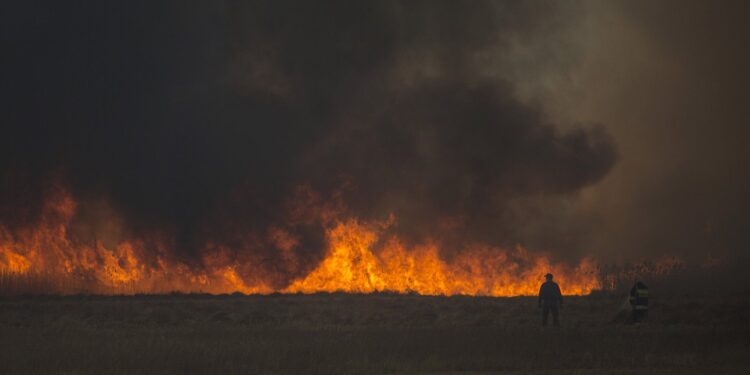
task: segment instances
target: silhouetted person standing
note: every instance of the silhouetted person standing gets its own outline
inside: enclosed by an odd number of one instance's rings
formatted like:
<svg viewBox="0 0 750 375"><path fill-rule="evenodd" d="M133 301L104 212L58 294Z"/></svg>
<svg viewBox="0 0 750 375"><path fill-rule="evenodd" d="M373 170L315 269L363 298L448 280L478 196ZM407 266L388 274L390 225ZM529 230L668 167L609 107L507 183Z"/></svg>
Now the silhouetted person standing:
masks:
<svg viewBox="0 0 750 375"><path fill-rule="evenodd" d="M559 309L561 309L563 300L559 285L552 281L554 275L550 274L545 275L546 282L543 283L540 289L538 303L540 308L542 308L542 318L543 326L547 326L548 317L550 312L552 313L554 326L559 326Z"/></svg>
<svg viewBox="0 0 750 375"><path fill-rule="evenodd" d="M648 288L642 281L637 281L631 289L629 299L632 309L632 321L636 323L640 322L646 318L648 313Z"/></svg>

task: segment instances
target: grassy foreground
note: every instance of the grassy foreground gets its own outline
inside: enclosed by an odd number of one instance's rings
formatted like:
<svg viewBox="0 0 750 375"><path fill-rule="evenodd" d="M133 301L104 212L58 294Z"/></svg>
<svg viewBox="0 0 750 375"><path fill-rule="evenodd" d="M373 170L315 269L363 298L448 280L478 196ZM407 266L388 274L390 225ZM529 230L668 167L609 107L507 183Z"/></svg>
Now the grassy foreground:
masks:
<svg viewBox="0 0 750 375"><path fill-rule="evenodd" d="M530 373L535 374L653 374L750 373L750 298L746 295L704 297L654 296L649 322L634 326L612 322L625 297L602 295L567 298L560 329L540 327L539 311L534 298L433 297L383 294L371 295L322 294L313 295L231 296L179 295L120 297L21 297L0 299L0 374L383 374L387 373L424 374Z"/></svg>

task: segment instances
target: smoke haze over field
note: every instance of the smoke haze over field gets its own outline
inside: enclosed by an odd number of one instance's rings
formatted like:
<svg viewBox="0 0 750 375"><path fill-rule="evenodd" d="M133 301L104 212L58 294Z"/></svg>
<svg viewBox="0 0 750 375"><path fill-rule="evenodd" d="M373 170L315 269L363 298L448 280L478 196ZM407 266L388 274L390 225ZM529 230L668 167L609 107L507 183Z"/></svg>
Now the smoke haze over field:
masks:
<svg viewBox="0 0 750 375"><path fill-rule="evenodd" d="M584 20L576 26L575 37L581 48L578 64L570 69L564 85L557 85L548 91L548 110L558 119L572 118L600 122L615 140L621 156L617 164L601 183L584 191L579 209L597 218L588 247L608 257L621 260L634 256L648 257L664 253L676 254L696 262L704 262L706 258L747 258L747 240L750 176L747 171L750 155L745 144L750 134L747 124L749 116L747 86L750 80L747 68L750 58L746 47L750 41L750 28L745 19L748 13L747 2L729 1L714 4L699 1L675 2L634 1L607 3L587 2Z"/></svg>
<svg viewBox="0 0 750 375"><path fill-rule="evenodd" d="M386 222L408 242L439 241L450 254L469 243L548 250L559 258L577 259L586 254L613 261L670 254L692 257L737 255L744 251L748 180L743 140L747 139L747 31L740 4L552 2L347 1L321 2L261 2L66 4L53 2L2 6L3 110L0 169L0 224L12 229L35 221L52 186L63 185L79 200L76 231L81 238L168 235L187 260L210 243L240 251L273 252L283 242L266 233L288 232L301 242L303 259L319 260L330 215Z"/></svg>

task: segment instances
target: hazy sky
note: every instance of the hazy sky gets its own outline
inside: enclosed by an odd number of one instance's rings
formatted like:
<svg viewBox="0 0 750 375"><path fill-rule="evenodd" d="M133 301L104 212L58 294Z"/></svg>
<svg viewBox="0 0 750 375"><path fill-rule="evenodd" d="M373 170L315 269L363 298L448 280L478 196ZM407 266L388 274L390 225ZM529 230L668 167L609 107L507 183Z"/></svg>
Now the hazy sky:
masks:
<svg viewBox="0 0 750 375"><path fill-rule="evenodd" d="M584 189L578 208L586 215L593 215L596 223L590 246L600 252L610 254L648 254L671 253L700 258L747 253L748 202L747 193L750 183L747 167L750 157L745 144L748 138L748 74L750 31L742 18L748 13L744 2L591 2L582 4L581 17L570 33L579 53L573 66L562 73L562 78L547 87L545 102L552 116L601 123L616 141L620 157L612 171L597 185Z"/></svg>
<svg viewBox="0 0 750 375"><path fill-rule="evenodd" d="M383 221L392 213L398 220L393 230L411 243L437 238L448 252L474 242L547 250L563 258L592 254L608 261L671 254L694 258L744 254L748 187L746 130L749 35L744 2L554 2L343 1L337 2L169 2L4 4L1 9L3 130L0 145L0 221L10 228L33 224L52 183L66 185L80 202L80 222L117 212L130 237L156 231L172 234L186 255L200 250L207 241L234 246L271 227L283 227L300 237L306 252L319 252L325 222L317 211L334 206L338 216Z"/></svg>

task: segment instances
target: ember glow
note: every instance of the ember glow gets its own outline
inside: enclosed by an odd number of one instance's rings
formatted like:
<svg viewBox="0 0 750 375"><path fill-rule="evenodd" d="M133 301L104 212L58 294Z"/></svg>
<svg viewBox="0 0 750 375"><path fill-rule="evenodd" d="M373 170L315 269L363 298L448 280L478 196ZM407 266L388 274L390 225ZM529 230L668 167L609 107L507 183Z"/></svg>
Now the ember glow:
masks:
<svg viewBox="0 0 750 375"><path fill-rule="evenodd" d="M533 295L537 292L540 280L546 272L553 272L567 295L584 295L600 287L596 264L587 258L574 267L561 263L553 263L547 255L528 251L521 247L509 250L487 246L475 245L457 253L449 259L441 256L439 245L428 241L424 245L407 248L398 237L387 233L388 223L366 223L353 219L332 220L326 232L327 249L321 261L306 273L284 285L278 285L274 277L262 268L258 259L232 257L224 247L207 245L198 263L177 259L168 241L152 240L125 240L110 246L99 240L86 244L71 235L71 224L76 211L76 201L62 191L45 206L43 215L37 225L13 231L0 226L0 272L5 292L12 293L14 284L27 293L30 284L38 284L36 292L55 293L77 293L86 292L112 294L183 292L229 293L238 292L249 294L339 292L362 293L382 292L415 293L427 295L470 295L503 296ZM285 264L278 269L291 269L298 260L291 251L295 239L280 231L274 234L280 246Z"/></svg>

